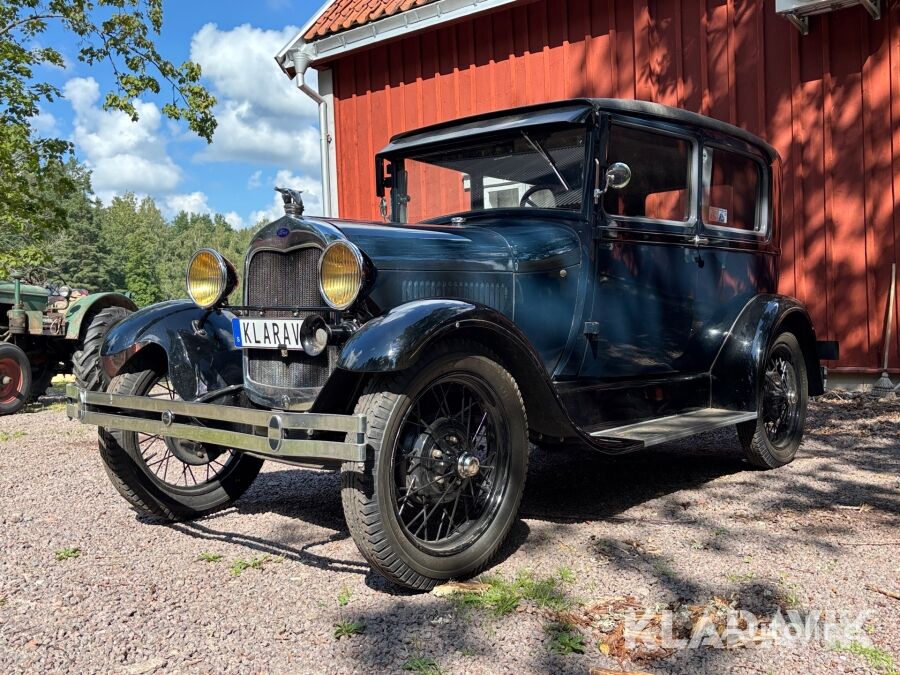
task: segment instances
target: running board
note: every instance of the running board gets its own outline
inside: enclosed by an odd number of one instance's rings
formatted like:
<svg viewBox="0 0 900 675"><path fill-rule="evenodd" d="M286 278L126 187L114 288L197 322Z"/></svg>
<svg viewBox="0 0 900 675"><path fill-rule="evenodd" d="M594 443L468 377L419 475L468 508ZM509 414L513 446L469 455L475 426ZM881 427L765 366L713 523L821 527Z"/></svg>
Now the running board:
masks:
<svg viewBox="0 0 900 675"><path fill-rule="evenodd" d="M594 438L606 440L628 441L648 447L666 442L680 439L727 426L756 419L757 412L735 411L713 408L708 408L687 413L658 418L634 424L601 430L590 434Z"/></svg>

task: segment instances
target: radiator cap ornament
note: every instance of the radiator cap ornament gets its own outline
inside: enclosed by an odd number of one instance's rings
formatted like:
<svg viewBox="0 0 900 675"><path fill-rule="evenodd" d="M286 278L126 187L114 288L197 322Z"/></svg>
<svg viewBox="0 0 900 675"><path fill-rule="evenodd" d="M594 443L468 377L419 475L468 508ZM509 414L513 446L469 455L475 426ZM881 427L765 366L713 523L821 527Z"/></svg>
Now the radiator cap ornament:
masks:
<svg viewBox="0 0 900 675"><path fill-rule="evenodd" d="M285 215L298 217L302 216L305 208L302 199L302 191L289 188L277 187L273 188L281 194L284 204Z"/></svg>

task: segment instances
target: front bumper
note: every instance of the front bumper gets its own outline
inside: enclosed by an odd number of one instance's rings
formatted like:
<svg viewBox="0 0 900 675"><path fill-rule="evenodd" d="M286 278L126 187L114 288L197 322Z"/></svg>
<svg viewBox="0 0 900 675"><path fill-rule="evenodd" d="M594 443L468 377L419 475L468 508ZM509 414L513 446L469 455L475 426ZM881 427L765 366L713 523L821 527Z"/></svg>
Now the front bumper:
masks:
<svg viewBox="0 0 900 675"><path fill-rule="evenodd" d="M199 402L188 402L87 391L68 384L66 391L68 417L84 423L110 429L138 432L226 447L270 458L288 460L299 463L362 462L366 460L366 419L364 415L346 415L271 411ZM341 441L314 437L328 433L345 434L347 439ZM239 427L242 431L205 425L203 421Z"/></svg>

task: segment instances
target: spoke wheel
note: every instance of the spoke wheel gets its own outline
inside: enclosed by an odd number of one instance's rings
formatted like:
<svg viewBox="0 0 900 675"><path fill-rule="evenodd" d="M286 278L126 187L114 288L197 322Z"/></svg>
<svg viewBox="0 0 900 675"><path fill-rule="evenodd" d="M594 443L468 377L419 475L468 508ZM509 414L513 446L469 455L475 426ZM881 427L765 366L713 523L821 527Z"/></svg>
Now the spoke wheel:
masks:
<svg viewBox="0 0 900 675"><path fill-rule="evenodd" d="M201 487L221 478L233 465L237 453L230 449L209 448L197 443L138 432L134 432L136 445L140 458L150 475L156 480L170 488L188 490ZM168 376L162 376L153 381L146 395L150 398L176 401L181 400L170 383Z"/></svg>
<svg viewBox="0 0 900 675"><path fill-rule="evenodd" d="M790 351L786 345L780 343L770 354L766 367L762 411L763 424L769 441L777 447L783 447L791 442L797 431L800 416L799 405L800 398L797 372L792 360Z"/></svg>
<svg viewBox="0 0 900 675"><path fill-rule="evenodd" d="M782 333L773 342L767 354L763 373L760 379L758 390L757 419L737 425L738 435L748 461L759 468L776 468L792 461L802 441L808 396L808 382L803 354L796 337L790 333Z"/></svg>
<svg viewBox="0 0 900 675"><path fill-rule="evenodd" d="M447 555L466 547L486 529L495 515L506 487L509 470L509 433L489 386L477 377L456 373L439 379L422 391L411 404L403 417L392 456L394 482L393 503L396 517L407 537L421 549L437 555Z"/></svg>
<svg viewBox="0 0 900 675"><path fill-rule="evenodd" d="M256 477L263 463L260 459L230 449L190 442L144 433L100 428L100 453L113 485L125 499L141 513L171 521L196 518L227 506L240 497ZM123 373L113 378L108 387L109 393L174 400L180 399L170 382L165 367Z"/></svg>
<svg viewBox="0 0 900 675"><path fill-rule="evenodd" d="M455 339L435 346L412 369L373 378L359 400L355 411L367 417L366 441L372 459L364 464L348 463L342 467L342 501L348 528L360 551L376 571L398 586L427 591L442 579L467 578L483 569L497 552L515 520L524 488L529 450L526 411L517 384L492 352L479 343Z"/></svg>

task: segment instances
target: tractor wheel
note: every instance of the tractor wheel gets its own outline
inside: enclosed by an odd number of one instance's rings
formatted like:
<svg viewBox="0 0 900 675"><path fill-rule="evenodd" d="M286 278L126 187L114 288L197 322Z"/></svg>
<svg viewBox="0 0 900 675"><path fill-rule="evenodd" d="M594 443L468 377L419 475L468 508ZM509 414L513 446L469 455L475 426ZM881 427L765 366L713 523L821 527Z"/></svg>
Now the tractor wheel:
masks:
<svg viewBox="0 0 900 675"><path fill-rule="evenodd" d="M9 343L0 343L0 416L14 414L23 408L27 401L28 393L31 387L32 370L27 356L23 350L17 346Z"/></svg>
<svg viewBox="0 0 900 675"><path fill-rule="evenodd" d="M100 311L91 318L79 350L73 354L73 371L79 388L91 391L96 391L103 388L103 381L101 375L100 352L102 344L109 330L115 325L131 314L131 311L123 307L113 306Z"/></svg>

